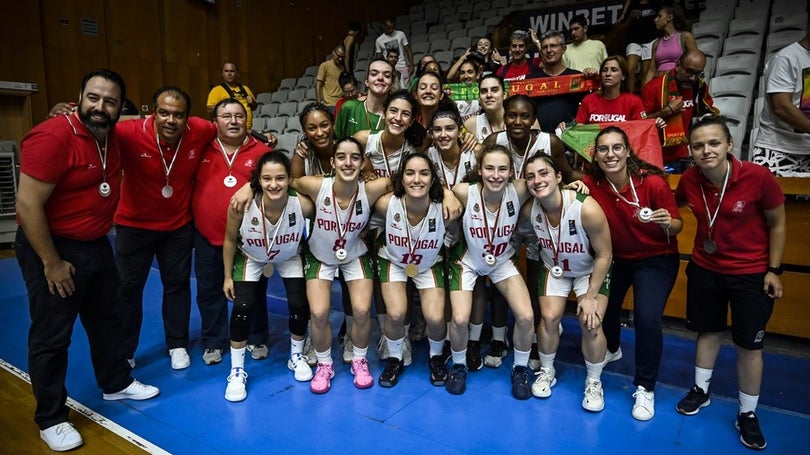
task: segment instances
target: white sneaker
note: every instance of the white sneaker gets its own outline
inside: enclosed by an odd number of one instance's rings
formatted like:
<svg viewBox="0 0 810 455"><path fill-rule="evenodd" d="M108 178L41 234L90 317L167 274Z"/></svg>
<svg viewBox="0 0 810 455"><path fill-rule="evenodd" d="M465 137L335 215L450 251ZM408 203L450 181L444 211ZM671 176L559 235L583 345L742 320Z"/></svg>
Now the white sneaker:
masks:
<svg viewBox="0 0 810 455"><path fill-rule="evenodd" d="M158 395L160 392L158 388L150 385L143 384L136 380L132 380L134 381L126 388L118 392L109 394L105 393L103 395L103 399L108 401L125 399L138 400L144 400L152 398Z"/></svg>
<svg viewBox="0 0 810 455"><path fill-rule="evenodd" d="M305 382L311 380L313 376L312 368L307 363L306 359L301 353L294 353L288 361L287 364L288 369L294 372L294 378L300 382Z"/></svg>
<svg viewBox="0 0 810 455"><path fill-rule="evenodd" d="M387 343L383 334L380 334L379 340L377 345L378 359L381 361L386 361L390 356L390 354Z"/></svg>
<svg viewBox="0 0 810 455"><path fill-rule="evenodd" d="M552 393L551 388L556 384L555 369L553 368L546 369L544 368L540 368L535 381L532 386L532 393L535 397L542 398L550 397Z"/></svg>
<svg viewBox="0 0 810 455"><path fill-rule="evenodd" d="M353 344L350 333L347 332L344 336L342 342L343 348L342 359L344 364L351 364L354 357L353 350L354 345Z"/></svg>
<svg viewBox="0 0 810 455"><path fill-rule="evenodd" d="M309 366L313 367L317 365L317 358L314 346L312 342L311 336L307 336L305 342L304 348L303 350L306 361Z"/></svg>
<svg viewBox="0 0 810 455"><path fill-rule="evenodd" d="M654 391L648 391L642 386L638 386L636 392L632 394L635 399L635 403L632 409L632 416L636 419L642 421L647 421L653 418L655 413L654 408Z"/></svg>
<svg viewBox="0 0 810 455"><path fill-rule="evenodd" d="M593 412L598 412L604 410L604 399L601 381L597 380L586 379L585 386L584 397L582 403L582 407L587 410Z"/></svg>
<svg viewBox="0 0 810 455"><path fill-rule="evenodd" d="M269 350L266 344L262 344L258 345L247 345L247 351L251 353L251 358L255 360L261 360L266 359L269 355Z"/></svg>
<svg viewBox="0 0 810 455"><path fill-rule="evenodd" d="M190 365L190 358L185 348L174 348L169 350L169 354L171 359L171 369L178 370L188 368Z"/></svg>
<svg viewBox="0 0 810 455"><path fill-rule="evenodd" d="M623 356L622 351L620 346L616 352L614 352L606 351L606 355L603 363L606 365L611 362L617 361L621 359Z"/></svg>
<svg viewBox="0 0 810 455"><path fill-rule="evenodd" d="M83 445L83 439L79 433L70 422L63 422L40 431L40 438L48 445L51 450L60 452L70 450Z"/></svg>
<svg viewBox="0 0 810 455"><path fill-rule="evenodd" d="M203 356L203 360L204 364L208 365L219 364L222 360L222 354L223 350L214 348L205 348Z"/></svg>
<svg viewBox="0 0 810 455"><path fill-rule="evenodd" d="M412 344L410 339L406 336L404 340L403 347L403 366L410 366L412 363Z"/></svg>
<svg viewBox="0 0 810 455"><path fill-rule="evenodd" d="M225 399L231 402L237 402L245 400L247 395L246 388L246 384L248 376L246 372L243 368L236 367L231 369L231 372L227 379L228 383L225 394Z"/></svg>

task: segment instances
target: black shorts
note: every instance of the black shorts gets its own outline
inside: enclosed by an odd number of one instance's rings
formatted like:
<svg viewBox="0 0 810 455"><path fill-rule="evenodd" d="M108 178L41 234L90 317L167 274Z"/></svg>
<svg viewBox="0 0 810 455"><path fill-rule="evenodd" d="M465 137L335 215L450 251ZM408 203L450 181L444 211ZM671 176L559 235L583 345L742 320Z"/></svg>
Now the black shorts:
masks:
<svg viewBox="0 0 810 455"><path fill-rule="evenodd" d="M764 273L737 275L722 274L704 268L690 261L686 267L687 283L687 318L686 325L688 329L700 332L720 332L727 328L728 308L731 307L731 321L732 339L735 344L745 349L756 350L762 349L764 345L765 329L773 310L774 300L763 291Z"/></svg>

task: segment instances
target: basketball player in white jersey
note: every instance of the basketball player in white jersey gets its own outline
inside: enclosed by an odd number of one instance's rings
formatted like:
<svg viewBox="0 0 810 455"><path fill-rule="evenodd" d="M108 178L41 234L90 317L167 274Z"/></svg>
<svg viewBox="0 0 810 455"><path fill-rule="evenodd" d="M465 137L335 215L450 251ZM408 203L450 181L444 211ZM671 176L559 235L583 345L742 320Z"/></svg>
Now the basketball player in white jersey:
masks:
<svg viewBox="0 0 810 455"><path fill-rule="evenodd" d="M266 303L256 301L265 292L256 292L261 274L270 277L275 268L282 278L288 300L299 305L306 300L306 294L302 260L299 251L305 233L306 218L312 218L315 206L309 198L299 195L290 189L291 174L290 161L282 151L277 150L263 154L257 163L251 177L250 184L254 191L254 197L243 214L230 208L223 246L223 258L225 275L223 289L226 297L234 302L230 321L231 345L231 369L225 395L227 401L243 401L247 395L246 389L247 373L244 368L244 362L253 305ZM287 365L298 381L309 381L312 377L312 371L303 355L304 345L304 335L291 336L291 354ZM306 314L289 318L290 333L306 334L308 318L308 308Z"/></svg>
<svg viewBox="0 0 810 455"><path fill-rule="evenodd" d="M606 311L609 287L609 276L612 260L612 249L608 223L602 210L593 198L561 186L562 176L553 159L546 155L539 154L529 158L525 169L526 183L534 201L523 208L521 216L530 219L540 245L540 254L544 267L540 274L539 285L541 320L537 330L539 342L541 367L532 388L533 395L542 398L550 397L552 386L556 383L554 362L560 339L559 325L565 309L567 298L573 289L577 299L577 311L582 333L582 349L585 360L587 375L582 406L589 411L598 412L604 408L604 397L600 378L606 351L606 341L601 326L602 317Z"/></svg>
<svg viewBox="0 0 810 455"><path fill-rule="evenodd" d="M466 388L466 353L473 288L478 276L487 276L504 295L515 316L515 327L513 339L515 359L512 371L512 394L519 399L530 398L529 375L527 366L531 341L534 335L533 318L529 294L524 281L511 259L514 251L509 241L517 223L520 207L529 197L524 180L513 180L513 167L512 154L502 146L495 145L483 148L473 179L477 182L457 184L452 190L466 208L462 222L463 237L451 249L449 270L450 294L452 310L451 335L453 366L447 382L447 391L453 394L462 394Z"/></svg>
<svg viewBox="0 0 810 455"><path fill-rule="evenodd" d="M395 175L393 184L394 192L381 197L375 205L375 212L385 220L385 225L377 240L378 272L387 309L384 332L389 354L387 364L379 380L381 386L392 387L396 385L404 369L403 350L406 334L404 325L407 308L406 282L410 279L418 289L426 322L426 329L430 347L430 380L433 385L440 386L445 384L447 373L442 353L446 329L444 320L445 300L444 296L445 282L442 254L445 235L445 226L442 213L443 188L435 168L424 154L412 154L403 159L402 170Z"/></svg>
<svg viewBox="0 0 810 455"><path fill-rule="evenodd" d="M479 103L482 109L480 113L465 120L464 125L465 129L475 135L477 141L481 143L491 134L505 130L504 119L504 111L503 102L506 97L505 88L505 84L502 78L494 73L490 73L482 77L479 81Z"/></svg>

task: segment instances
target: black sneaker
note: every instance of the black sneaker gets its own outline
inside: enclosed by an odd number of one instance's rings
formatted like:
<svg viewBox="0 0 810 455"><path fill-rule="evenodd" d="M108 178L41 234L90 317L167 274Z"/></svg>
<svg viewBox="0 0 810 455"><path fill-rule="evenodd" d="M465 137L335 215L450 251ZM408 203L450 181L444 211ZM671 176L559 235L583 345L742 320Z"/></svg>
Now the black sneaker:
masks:
<svg viewBox="0 0 810 455"><path fill-rule="evenodd" d="M447 383L448 374L446 366L446 361L442 355L431 356L429 360L430 378L431 384L435 386L443 386Z"/></svg>
<svg viewBox="0 0 810 455"><path fill-rule="evenodd" d="M466 389L467 366L462 364L454 364L450 372L446 384L446 389L450 394L459 395L463 394Z"/></svg>
<svg viewBox="0 0 810 455"><path fill-rule="evenodd" d="M696 385L693 386L693 387L683 399L677 404L676 409L679 413L686 415L694 415L698 413L700 409L707 406L711 403L709 395Z"/></svg>
<svg viewBox="0 0 810 455"><path fill-rule="evenodd" d="M507 354L507 347L505 342L501 340L492 340L489 346L489 349L484 360L484 364L489 367L494 368L499 368L502 364L503 358L505 358Z"/></svg>
<svg viewBox="0 0 810 455"><path fill-rule="evenodd" d="M481 359L480 341L469 340L467 345L466 360L468 368L472 371L476 371L482 369L483 365L482 358Z"/></svg>
<svg viewBox="0 0 810 455"><path fill-rule="evenodd" d="M515 398L522 400L529 399L532 395L529 380L529 369L525 366L515 366L512 370L511 377L512 389L512 393Z"/></svg>
<svg viewBox="0 0 810 455"><path fill-rule="evenodd" d="M757 416L752 410L748 412L738 414L735 424L736 428L740 431L740 440L743 445L751 449L760 450L765 449L767 445L766 441L762 433Z"/></svg>
<svg viewBox="0 0 810 455"><path fill-rule="evenodd" d="M389 357L385 368L379 378L379 382L380 386L389 388L396 386L400 377L404 370L404 364L403 360L393 357Z"/></svg>

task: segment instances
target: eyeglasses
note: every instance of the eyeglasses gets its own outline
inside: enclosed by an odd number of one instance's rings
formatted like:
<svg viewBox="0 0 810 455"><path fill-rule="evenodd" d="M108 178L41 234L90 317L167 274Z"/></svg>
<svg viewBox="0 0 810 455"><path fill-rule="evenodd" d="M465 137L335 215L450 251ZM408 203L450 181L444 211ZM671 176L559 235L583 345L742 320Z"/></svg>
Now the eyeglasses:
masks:
<svg viewBox="0 0 810 455"><path fill-rule="evenodd" d="M683 67L682 68L688 76L694 76L699 79L703 78L704 76L704 72L703 70L699 70Z"/></svg>
<svg viewBox="0 0 810 455"><path fill-rule="evenodd" d="M246 120L246 115L242 114L223 114L218 116L219 119L230 122L230 121L235 119L237 122L241 122Z"/></svg>
<svg viewBox="0 0 810 455"><path fill-rule="evenodd" d="M609 151L613 150L612 151L617 154L623 153L628 147L624 144L617 143L610 146L606 145L600 145L595 148L596 153L601 154L605 154Z"/></svg>

